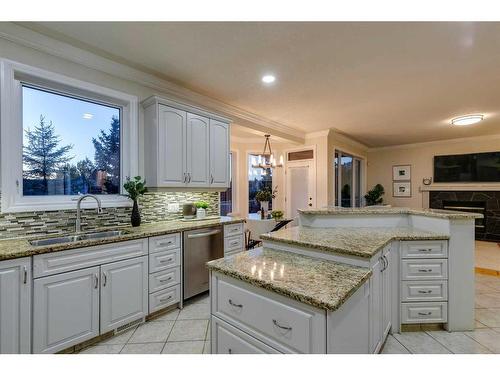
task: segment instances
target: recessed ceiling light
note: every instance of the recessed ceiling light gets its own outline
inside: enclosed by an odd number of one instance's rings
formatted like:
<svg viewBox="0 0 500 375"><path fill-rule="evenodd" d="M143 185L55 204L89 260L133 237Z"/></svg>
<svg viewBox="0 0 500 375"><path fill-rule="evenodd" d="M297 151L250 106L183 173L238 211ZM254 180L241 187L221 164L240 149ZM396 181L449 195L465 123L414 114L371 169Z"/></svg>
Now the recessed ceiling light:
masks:
<svg viewBox="0 0 500 375"><path fill-rule="evenodd" d="M93 114L88 113L84 113L82 117L84 118L82 119L86 119L89 120L93 118Z"/></svg>
<svg viewBox="0 0 500 375"><path fill-rule="evenodd" d="M264 75L262 78L262 82L267 83L267 84L275 82L276 78L274 75L270 75L270 74L268 75Z"/></svg>
<svg viewBox="0 0 500 375"><path fill-rule="evenodd" d="M484 115L476 114L474 115L467 115L458 117L451 120L451 124L453 125L460 126L464 126L469 125L480 122L484 119Z"/></svg>

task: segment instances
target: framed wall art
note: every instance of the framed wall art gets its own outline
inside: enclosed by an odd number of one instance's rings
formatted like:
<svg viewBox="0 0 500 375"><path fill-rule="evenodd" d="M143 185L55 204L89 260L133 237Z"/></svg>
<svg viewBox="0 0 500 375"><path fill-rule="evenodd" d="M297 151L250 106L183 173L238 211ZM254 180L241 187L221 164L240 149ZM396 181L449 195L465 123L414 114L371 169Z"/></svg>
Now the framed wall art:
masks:
<svg viewBox="0 0 500 375"><path fill-rule="evenodd" d="M407 181L411 180L411 165L397 165L393 166L393 181Z"/></svg>
<svg viewBox="0 0 500 375"><path fill-rule="evenodd" d="M411 182L393 182L393 197L401 197L406 198L411 197Z"/></svg>

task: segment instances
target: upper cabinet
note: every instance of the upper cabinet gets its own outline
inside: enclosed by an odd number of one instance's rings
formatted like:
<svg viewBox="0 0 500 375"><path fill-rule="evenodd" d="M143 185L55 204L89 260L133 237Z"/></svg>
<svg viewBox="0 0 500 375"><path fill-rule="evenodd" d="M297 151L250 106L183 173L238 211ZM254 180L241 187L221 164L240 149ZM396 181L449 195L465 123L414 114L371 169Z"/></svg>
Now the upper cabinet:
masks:
<svg viewBox="0 0 500 375"><path fill-rule="evenodd" d="M229 140L229 121L217 115L202 111L196 108L156 97L152 97L143 102L145 119L144 126L144 134L145 176L148 186L155 188L229 188L229 155L230 151Z"/></svg>

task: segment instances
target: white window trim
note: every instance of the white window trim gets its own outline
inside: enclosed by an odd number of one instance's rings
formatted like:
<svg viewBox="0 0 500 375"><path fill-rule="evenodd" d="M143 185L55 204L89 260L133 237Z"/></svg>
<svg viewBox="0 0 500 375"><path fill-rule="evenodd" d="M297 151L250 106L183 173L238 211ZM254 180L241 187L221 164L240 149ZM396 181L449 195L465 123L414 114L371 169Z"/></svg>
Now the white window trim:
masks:
<svg viewBox="0 0 500 375"><path fill-rule="evenodd" d="M22 87L20 79L24 82L66 93L78 97L83 97L121 107L121 174L120 193L123 193L123 182L127 176L134 176L138 174L138 160L139 156L138 137L138 97L104 87L8 60L0 60L0 102L1 150L0 154L1 190L1 213L7 213L33 211L49 211L67 209L75 209L77 196L73 195L27 196L22 196L22 134L23 130L22 121ZM124 195L100 195L103 207L123 207L132 205ZM95 202L84 202L81 206L86 208L95 207Z"/></svg>

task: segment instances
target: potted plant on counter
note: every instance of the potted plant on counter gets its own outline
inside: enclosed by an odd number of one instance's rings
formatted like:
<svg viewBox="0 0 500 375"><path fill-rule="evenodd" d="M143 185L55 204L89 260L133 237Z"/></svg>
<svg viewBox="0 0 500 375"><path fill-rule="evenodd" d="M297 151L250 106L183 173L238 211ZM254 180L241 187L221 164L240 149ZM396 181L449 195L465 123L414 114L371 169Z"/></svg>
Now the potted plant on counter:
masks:
<svg viewBox="0 0 500 375"><path fill-rule="evenodd" d="M199 201L195 203L197 209L196 211L196 215L197 219L204 219L206 216L206 211L209 206L209 205L207 202L203 201Z"/></svg>
<svg viewBox="0 0 500 375"><path fill-rule="evenodd" d="M371 206L380 205L384 202L382 197L385 193L384 188L381 184L376 184L372 190L368 191L366 195L364 196L366 203L367 206Z"/></svg>
<svg viewBox="0 0 500 375"><path fill-rule="evenodd" d="M271 217L275 219L277 222L283 219L284 215L283 211L279 210L273 210L271 213Z"/></svg>
<svg viewBox="0 0 500 375"><path fill-rule="evenodd" d="M270 187L264 187L264 188L257 192L255 196L255 199L260 203L261 209L263 212L264 216L266 215L268 210L269 210L269 202L276 197L277 190L277 186L273 191Z"/></svg>
<svg viewBox="0 0 500 375"><path fill-rule="evenodd" d="M128 193L127 197L133 201L133 207L131 215L131 224L134 228L140 226L141 222L141 218L138 205L138 198L143 195L147 192L147 188L145 185L146 181L142 180L141 176L137 176L132 179L128 176L124 185L124 188Z"/></svg>

